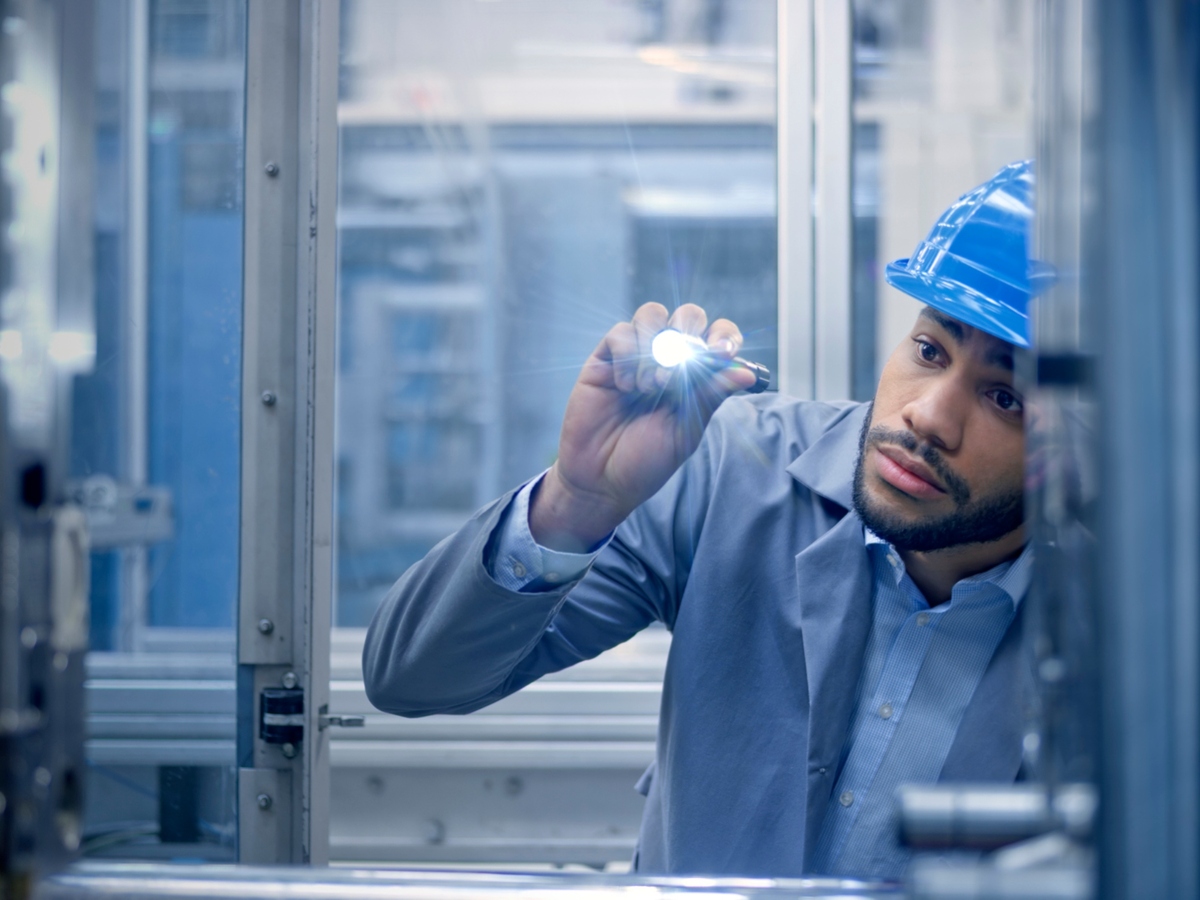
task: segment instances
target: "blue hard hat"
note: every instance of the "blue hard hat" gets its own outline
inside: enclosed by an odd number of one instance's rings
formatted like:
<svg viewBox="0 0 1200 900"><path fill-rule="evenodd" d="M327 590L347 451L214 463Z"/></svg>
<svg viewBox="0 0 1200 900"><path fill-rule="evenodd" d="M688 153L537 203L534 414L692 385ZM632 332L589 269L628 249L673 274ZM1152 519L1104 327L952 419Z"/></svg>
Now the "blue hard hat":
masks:
<svg viewBox="0 0 1200 900"><path fill-rule="evenodd" d="M951 317L1021 347L1030 347L1028 309L1029 299L1050 281L1047 267L1030 261L1029 248L1034 211L1034 162L1027 160L1008 165L984 184L962 196L942 216L908 259L899 259L886 265L886 279L891 285Z"/></svg>

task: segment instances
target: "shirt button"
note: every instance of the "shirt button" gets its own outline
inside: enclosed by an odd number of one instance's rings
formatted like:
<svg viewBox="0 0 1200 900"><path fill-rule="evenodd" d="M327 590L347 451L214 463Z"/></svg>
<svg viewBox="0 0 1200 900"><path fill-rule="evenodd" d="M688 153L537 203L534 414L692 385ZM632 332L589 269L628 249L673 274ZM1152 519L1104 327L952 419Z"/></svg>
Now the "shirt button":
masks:
<svg viewBox="0 0 1200 900"><path fill-rule="evenodd" d="M839 800L840 804L844 807L850 807L854 801L854 795L852 791L846 790L840 795Z"/></svg>
<svg viewBox="0 0 1200 900"><path fill-rule="evenodd" d="M524 565L518 561L513 560L511 568L514 575L519 578L524 577L527 571Z"/></svg>
<svg viewBox="0 0 1200 900"><path fill-rule="evenodd" d="M929 622L931 617L929 613L925 612L917 614L916 621L917 626L926 626Z"/></svg>
<svg viewBox="0 0 1200 900"><path fill-rule="evenodd" d="M549 572L544 575L545 580L551 583L555 583L559 581L560 577L559 573L555 572Z"/></svg>
<svg viewBox="0 0 1200 900"><path fill-rule="evenodd" d="M878 712L879 716L884 719L890 719L893 713L893 706L889 703L885 702L879 707Z"/></svg>

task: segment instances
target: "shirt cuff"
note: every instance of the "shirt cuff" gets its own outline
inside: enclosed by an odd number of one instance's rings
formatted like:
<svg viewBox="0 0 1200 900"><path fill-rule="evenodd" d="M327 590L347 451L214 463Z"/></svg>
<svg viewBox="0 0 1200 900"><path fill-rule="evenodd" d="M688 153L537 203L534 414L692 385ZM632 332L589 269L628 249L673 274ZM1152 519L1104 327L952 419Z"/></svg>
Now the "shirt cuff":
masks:
<svg viewBox="0 0 1200 900"><path fill-rule="evenodd" d="M500 586L513 591L522 591L536 582L542 590L575 580L583 575L610 539L611 535L592 553L571 553L558 551L539 545L533 537L529 525L529 506L531 495L546 473L528 482L518 493L498 537L491 575Z"/></svg>

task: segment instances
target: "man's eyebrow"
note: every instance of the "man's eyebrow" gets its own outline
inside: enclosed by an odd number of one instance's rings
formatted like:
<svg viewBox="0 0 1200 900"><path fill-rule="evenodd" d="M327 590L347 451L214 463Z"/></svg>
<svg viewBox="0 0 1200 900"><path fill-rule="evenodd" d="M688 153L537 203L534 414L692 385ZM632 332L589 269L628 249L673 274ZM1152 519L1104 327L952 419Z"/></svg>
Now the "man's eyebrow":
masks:
<svg viewBox="0 0 1200 900"><path fill-rule="evenodd" d="M949 334L958 345L965 342L965 331L961 323L954 319L939 312L931 307L927 306L921 310L920 315L933 321Z"/></svg>
<svg viewBox="0 0 1200 900"><path fill-rule="evenodd" d="M966 340L966 332L962 323L926 305L919 314L933 321L949 334L956 343L962 345ZM1008 345L994 347L988 351L985 359L988 364L1004 369L1010 372L1014 371L1014 360L1012 352Z"/></svg>

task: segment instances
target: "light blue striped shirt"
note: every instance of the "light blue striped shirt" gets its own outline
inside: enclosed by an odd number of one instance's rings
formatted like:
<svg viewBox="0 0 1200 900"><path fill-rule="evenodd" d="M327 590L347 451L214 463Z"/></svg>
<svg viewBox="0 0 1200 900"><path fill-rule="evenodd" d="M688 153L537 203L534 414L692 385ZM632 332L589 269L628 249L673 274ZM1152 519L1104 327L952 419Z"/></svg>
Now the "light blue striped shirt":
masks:
<svg viewBox="0 0 1200 900"><path fill-rule="evenodd" d="M857 703L840 771L811 865L814 873L871 877L899 877L907 864L910 853L898 843L894 806L895 789L904 782L936 782L952 746L964 712L1030 584L1032 555L1028 546L1017 558L955 584L950 601L932 609L908 574L895 548L867 530L866 540L874 571L873 623L866 650Z"/></svg>

